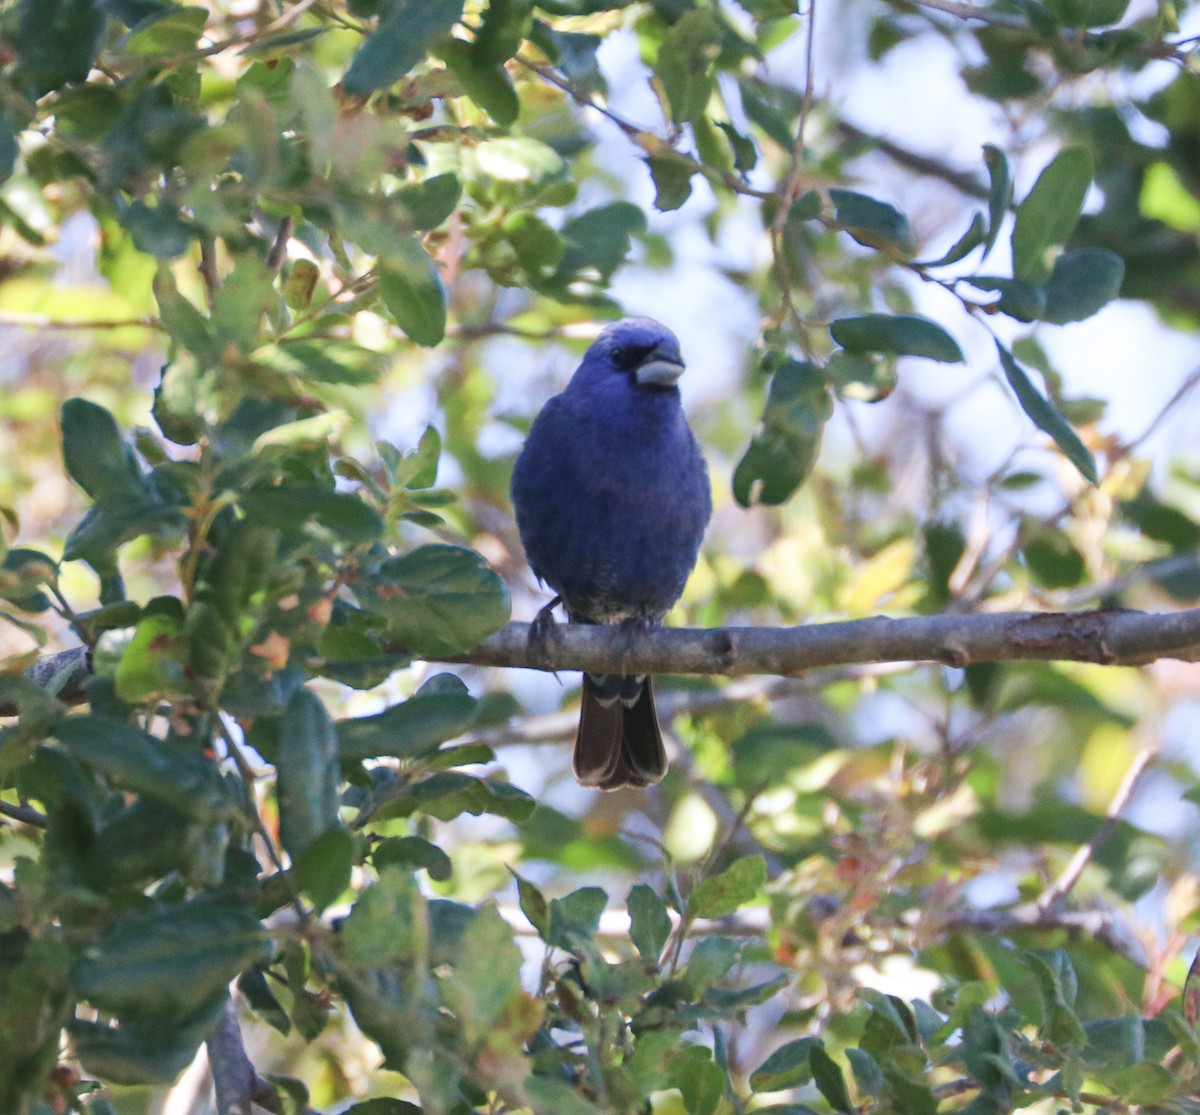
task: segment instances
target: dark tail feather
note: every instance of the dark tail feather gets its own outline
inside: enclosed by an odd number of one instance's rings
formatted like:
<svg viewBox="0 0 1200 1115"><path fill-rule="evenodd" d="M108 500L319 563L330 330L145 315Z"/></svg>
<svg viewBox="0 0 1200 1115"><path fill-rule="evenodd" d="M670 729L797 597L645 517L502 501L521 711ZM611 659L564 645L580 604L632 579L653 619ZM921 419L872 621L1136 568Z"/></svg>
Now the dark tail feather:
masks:
<svg viewBox="0 0 1200 1115"><path fill-rule="evenodd" d="M654 703L651 678L584 675L580 723L574 750L574 772L581 784L604 789L614 789L624 785L644 786L659 782L666 772L667 763Z"/></svg>

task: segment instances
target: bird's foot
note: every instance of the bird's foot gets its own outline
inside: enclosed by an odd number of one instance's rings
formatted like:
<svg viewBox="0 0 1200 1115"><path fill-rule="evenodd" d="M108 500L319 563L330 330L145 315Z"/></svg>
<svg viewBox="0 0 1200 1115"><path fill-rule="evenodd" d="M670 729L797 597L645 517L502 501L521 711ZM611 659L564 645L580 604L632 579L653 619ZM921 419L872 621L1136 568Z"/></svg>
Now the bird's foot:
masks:
<svg viewBox="0 0 1200 1115"><path fill-rule="evenodd" d="M627 660L631 653L638 638L655 626L655 621L650 617L643 615L632 615L620 620L617 625L617 629L620 634L622 659Z"/></svg>
<svg viewBox="0 0 1200 1115"><path fill-rule="evenodd" d="M528 638L528 645L539 667L543 669L549 669L553 651L558 643L558 626L553 614L554 608L563 602L561 596L556 596L547 604L541 608L530 624Z"/></svg>

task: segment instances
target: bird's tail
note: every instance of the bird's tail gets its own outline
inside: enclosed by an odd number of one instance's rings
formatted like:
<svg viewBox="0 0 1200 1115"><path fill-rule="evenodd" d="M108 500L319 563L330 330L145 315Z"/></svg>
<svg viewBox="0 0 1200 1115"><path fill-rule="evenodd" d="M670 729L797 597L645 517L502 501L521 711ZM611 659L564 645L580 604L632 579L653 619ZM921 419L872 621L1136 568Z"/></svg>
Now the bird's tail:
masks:
<svg viewBox="0 0 1200 1115"><path fill-rule="evenodd" d="M660 781L666 772L667 763L655 707L650 676L584 674L580 722L574 750L574 773L582 784L603 789L616 789L623 785L646 786Z"/></svg>

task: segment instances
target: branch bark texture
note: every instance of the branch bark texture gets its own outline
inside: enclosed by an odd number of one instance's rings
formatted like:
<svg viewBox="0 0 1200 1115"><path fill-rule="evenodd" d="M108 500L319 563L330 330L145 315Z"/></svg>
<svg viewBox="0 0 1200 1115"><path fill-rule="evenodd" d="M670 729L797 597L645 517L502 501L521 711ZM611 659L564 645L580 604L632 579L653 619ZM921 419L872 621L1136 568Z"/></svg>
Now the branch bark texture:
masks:
<svg viewBox="0 0 1200 1115"><path fill-rule="evenodd" d="M936 662L959 668L981 661L1056 660L1089 662L1107 665L1141 665L1162 658L1200 661L1200 608L1170 613L1113 610L1067 613L945 614L894 619L885 617L789 627L735 627L716 629L658 628L637 632L612 627L559 624L545 649L531 645L529 624L511 623L466 654L437 659L490 666L599 672L794 676L815 668L851 664L901 662Z"/></svg>

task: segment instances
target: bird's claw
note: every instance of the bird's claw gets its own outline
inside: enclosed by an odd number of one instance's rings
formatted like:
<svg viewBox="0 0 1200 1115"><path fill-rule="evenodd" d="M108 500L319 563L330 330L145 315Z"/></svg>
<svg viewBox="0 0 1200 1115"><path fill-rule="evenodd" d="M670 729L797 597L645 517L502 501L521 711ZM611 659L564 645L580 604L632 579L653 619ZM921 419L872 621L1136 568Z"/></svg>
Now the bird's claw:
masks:
<svg viewBox="0 0 1200 1115"><path fill-rule="evenodd" d="M627 659L632 652L638 637L649 631L656 624L650 617L643 615L632 615L620 620L616 626L621 638L621 650L623 661Z"/></svg>
<svg viewBox="0 0 1200 1115"><path fill-rule="evenodd" d="M528 636L528 646L539 666L543 669L549 669L553 651L558 643L558 626L553 614L554 609L562 602L561 596L557 596L537 612L530 625Z"/></svg>

